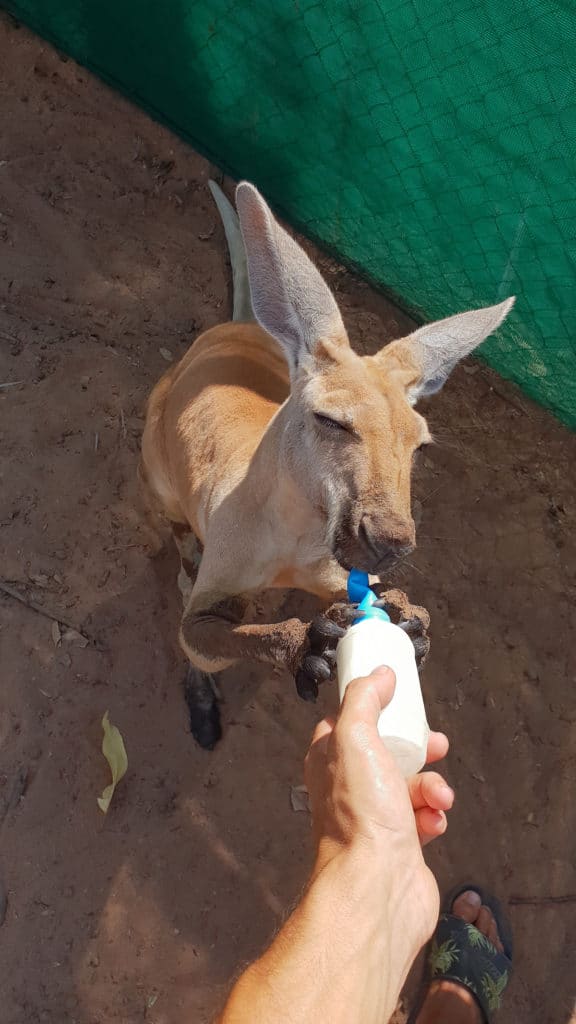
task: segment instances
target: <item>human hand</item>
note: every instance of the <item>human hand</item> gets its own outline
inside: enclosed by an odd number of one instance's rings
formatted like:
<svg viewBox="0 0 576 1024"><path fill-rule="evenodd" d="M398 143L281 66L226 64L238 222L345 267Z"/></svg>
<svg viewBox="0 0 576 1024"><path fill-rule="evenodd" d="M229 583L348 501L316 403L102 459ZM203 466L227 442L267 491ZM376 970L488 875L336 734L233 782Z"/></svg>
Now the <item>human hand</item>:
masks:
<svg viewBox="0 0 576 1024"><path fill-rule="evenodd" d="M297 1024L327 1020L336 1024L375 1024L390 1019L406 976L419 950L433 932L439 913L438 885L424 861L420 843L442 833L446 826L445 811L452 805L453 795L440 776L431 773L404 780L377 732L378 715L392 697L396 680L390 668L380 668L364 679L355 680L348 686L338 720L319 723L304 766L317 842L317 857L309 884L294 911L264 955L244 973L231 994L219 1024L234 1024L290 1020ZM431 735L427 760L435 761L446 753L448 742L440 733Z"/></svg>
<svg viewBox="0 0 576 1024"><path fill-rule="evenodd" d="M407 785L378 734L377 723L381 711L391 700L395 685L395 675L389 668L381 667L365 678L353 681L347 688L338 721L325 719L317 726L304 766L318 848L324 853L360 840L379 840L389 832L405 834L406 838L417 833L422 846L442 834L447 827L446 812L453 805L454 793L437 772L423 772L410 778ZM427 764L443 758L448 750L448 738L441 733L431 732L428 745Z"/></svg>

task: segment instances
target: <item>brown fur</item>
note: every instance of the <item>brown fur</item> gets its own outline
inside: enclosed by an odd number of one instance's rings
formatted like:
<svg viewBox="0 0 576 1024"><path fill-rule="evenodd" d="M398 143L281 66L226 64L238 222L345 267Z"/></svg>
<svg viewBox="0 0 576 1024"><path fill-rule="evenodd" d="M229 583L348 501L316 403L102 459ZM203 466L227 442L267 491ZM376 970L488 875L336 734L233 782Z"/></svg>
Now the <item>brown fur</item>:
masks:
<svg viewBox="0 0 576 1024"><path fill-rule="evenodd" d="M499 325L513 300L428 325L366 358L352 351L335 299L313 264L277 222L254 187L242 182L236 193L238 215L216 186L211 187L223 220L232 257L235 286L235 317L257 317L258 323L229 322L205 332L177 365L160 380L150 398L143 441L142 474L154 502L173 523L182 562L179 582L185 604L179 640L192 666L204 673L219 670L244 657L285 665L297 676L298 693L308 698L313 693L304 677L325 678L332 666L323 642L334 644L338 632L333 623L312 629L298 620L265 625L242 622L249 594L276 587L298 587L332 602L332 619L349 611L336 603L345 597L347 570L353 566L379 577L415 545L415 528L411 513L410 482L414 451L431 440L425 420L412 407L419 396L439 390L454 364ZM195 678L203 717L212 697L205 678ZM426 625L428 615L421 609L420 621ZM213 745L209 734L199 741Z"/></svg>
<svg viewBox="0 0 576 1024"><path fill-rule="evenodd" d="M177 524L188 524L205 549L200 575L186 605L181 636L182 645L191 662L203 670L216 670L244 656L285 664L294 670L305 643L306 625L293 621L270 626L240 625L215 610L223 598L273 587L299 587L332 601L344 596L346 575L326 545L326 509L315 509L293 481L283 479L277 461L277 425L270 422L290 394L288 367L277 343L257 325L229 323L202 334L183 359L160 380L150 397L143 443L143 466L148 487L168 518ZM342 341L324 345L313 372L305 373L301 391L323 412L345 416L362 441L349 436L334 438L351 477L361 492L361 502L378 523L385 522L393 539L412 544L414 531L410 510L410 469L414 449L429 438L424 420L410 408L405 396L406 384L417 375L413 366L379 357L359 357ZM306 468L308 474L330 470L319 461ZM302 415L301 403L296 402L295 417ZM181 525L175 528L181 545Z"/></svg>

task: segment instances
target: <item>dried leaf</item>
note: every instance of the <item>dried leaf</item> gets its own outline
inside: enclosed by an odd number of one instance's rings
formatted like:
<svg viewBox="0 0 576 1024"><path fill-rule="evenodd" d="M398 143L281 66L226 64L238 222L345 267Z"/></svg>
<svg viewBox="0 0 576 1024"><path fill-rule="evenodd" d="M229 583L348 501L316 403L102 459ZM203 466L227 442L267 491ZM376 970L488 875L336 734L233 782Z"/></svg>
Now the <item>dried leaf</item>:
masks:
<svg viewBox="0 0 576 1024"><path fill-rule="evenodd" d="M290 792L290 798L292 810L296 812L310 812L308 791L306 785L301 785L299 786L292 786Z"/></svg>
<svg viewBox="0 0 576 1024"><path fill-rule="evenodd" d="M159 350L160 354L165 361L170 362L173 360L173 356L170 350L166 348L160 348Z"/></svg>
<svg viewBox="0 0 576 1024"><path fill-rule="evenodd" d="M89 640L79 632L72 628L67 628L62 635L62 638L65 642L74 643L83 648L87 647Z"/></svg>
<svg viewBox="0 0 576 1024"><path fill-rule="evenodd" d="M102 745L102 751L110 767L112 775L112 783L105 788L102 794L98 799L98 805L103 813L107 813L116 786L126 773L128 764L123 738L118 728L110 723L108 710L101 719L104 735Z"/></svg>
<svg viewBox="0 0 576 1024"><path fill-rule="evenodd" d="M52 639L55 646L57 647L60 645L62 637L59 624L56 620L53 620L51 630Z"/></svg>

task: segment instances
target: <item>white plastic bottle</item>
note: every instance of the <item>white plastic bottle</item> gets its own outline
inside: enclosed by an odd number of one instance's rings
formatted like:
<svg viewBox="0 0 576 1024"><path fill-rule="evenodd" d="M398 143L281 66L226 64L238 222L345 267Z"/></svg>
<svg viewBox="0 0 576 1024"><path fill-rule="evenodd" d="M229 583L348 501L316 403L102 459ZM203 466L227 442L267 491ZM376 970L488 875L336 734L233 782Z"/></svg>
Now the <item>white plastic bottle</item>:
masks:
<svg viewBox="0 0 576 1024"><path fill-rule="evenodd" d="M378 731L385 745L395 759L401 773L406 777L419 772L425 763L429 732L412 642L404 631L392 623L384 610L372 607L376 597L369 588L367 575L352 569L350 575L348 589L351 600L359 602L359 609L365 614L354 623L339 642L336 653L339 693L341 702L347 686L353 679L367 675L378 666L387 664L396 674L396 686L392 701L381 713L378 723Z"/></svg>

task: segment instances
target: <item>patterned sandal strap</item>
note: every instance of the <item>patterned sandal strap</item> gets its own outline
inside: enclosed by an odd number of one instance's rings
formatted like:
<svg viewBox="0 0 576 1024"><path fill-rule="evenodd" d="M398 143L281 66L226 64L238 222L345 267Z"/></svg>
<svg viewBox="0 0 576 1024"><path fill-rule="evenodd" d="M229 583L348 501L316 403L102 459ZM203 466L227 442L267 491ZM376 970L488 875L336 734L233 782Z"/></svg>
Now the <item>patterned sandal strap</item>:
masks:
<svg viewBox="0 0 576 1024"><path fill-rule="evenodd" d="M512 962L504 953L499 953L489 939L474 926L451 914L442 914L429 951L429 967L431 979L446 979L459 983L468 989L475 997L487 1022L491 1020L492 1015L499 1007L511 973Z"/></svg>

